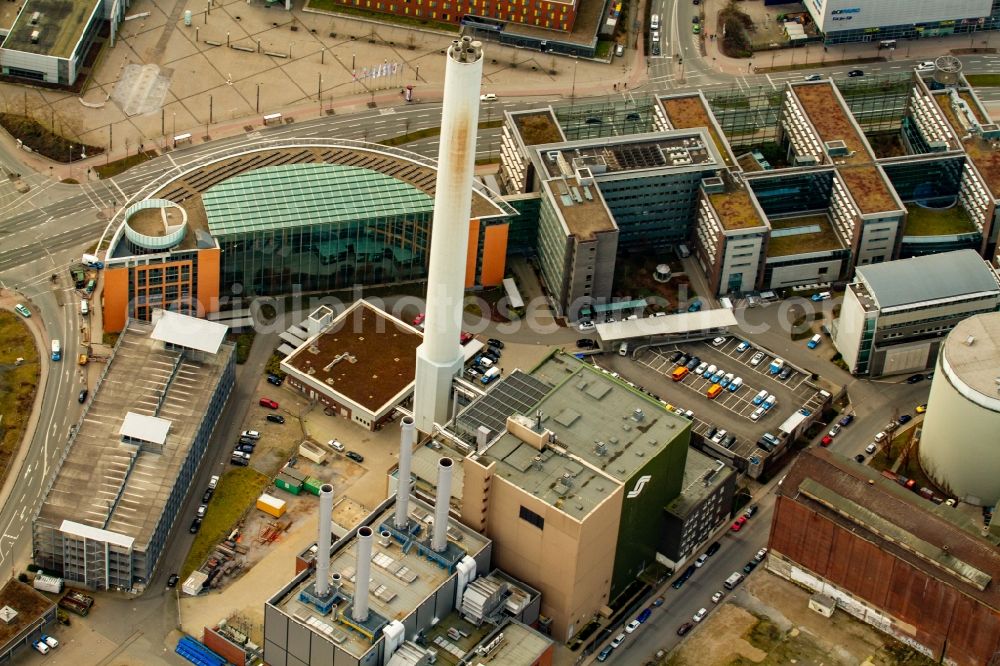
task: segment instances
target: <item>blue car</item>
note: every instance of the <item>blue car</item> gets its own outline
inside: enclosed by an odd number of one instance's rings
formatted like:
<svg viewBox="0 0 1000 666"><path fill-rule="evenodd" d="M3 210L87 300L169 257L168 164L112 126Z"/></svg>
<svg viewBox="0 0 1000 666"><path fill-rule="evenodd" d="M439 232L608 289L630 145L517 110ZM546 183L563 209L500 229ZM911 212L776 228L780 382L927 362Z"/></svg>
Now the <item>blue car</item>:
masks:
<svg viewBox="0 0 1000 666"><path fill-rule="evenodd" d="M688 312L697 312L701 310L702 304L700 300L695 300L688 308Z"/></svg>
<svg viewBox="0 0 1000 666"><path fill-rule="evenodd" d="M736 350L739 354L745 351L750 348L750 343L746 341L741 341L739 345L737 346Z"/></svg>
<svg viewBox="0 0 1000 666"><path fill-rule="evenodd" d="M599 662L603 662L607 660L614 648L609 645L604 648L598 655L597 660Z"/></svg>
<svg viewBox="0 0 1000 666"><path fill-rule="evenodd" d="M636 619L638 622L643 623L647 621L651 615L651 608L646 608L638 615Z"/></svg>
<svg viewBox="0 0 1000 666"><path fill-rule="evenodd" d="M724 376L725 372L721 369L713 375L712 375L711 379L712 383L719 383Z"/></svg>

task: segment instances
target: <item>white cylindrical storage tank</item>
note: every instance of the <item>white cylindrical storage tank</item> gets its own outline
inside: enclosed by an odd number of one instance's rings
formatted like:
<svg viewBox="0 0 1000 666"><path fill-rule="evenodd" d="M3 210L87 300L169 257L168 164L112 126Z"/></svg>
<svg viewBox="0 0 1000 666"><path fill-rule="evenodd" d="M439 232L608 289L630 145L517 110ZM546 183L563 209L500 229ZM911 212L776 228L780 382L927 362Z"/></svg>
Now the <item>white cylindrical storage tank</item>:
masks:
<svg viewBox="0 0 1000 666"><path fill-rule="evenodd" d="M1000 422L1000 312L973 316L960 322L949 334L942 346L933 380L919 446L919 457L922 468L943 490L951 493L958 499L977 505L995 505L1000 498Z"/></svg>
<svg viewBox="0 0 1000 666"><path fill-rule="evenodd" d="M432 223L423 342L418 349L414 395L414 413L417 429L431 434L435 422L441 424L447 421L452 378L461 371L464 358L460 342L468 249L479 109L479 96L483 66L483 54L480 42L465 37L452 43L447 52L434 208Z"/></svg>

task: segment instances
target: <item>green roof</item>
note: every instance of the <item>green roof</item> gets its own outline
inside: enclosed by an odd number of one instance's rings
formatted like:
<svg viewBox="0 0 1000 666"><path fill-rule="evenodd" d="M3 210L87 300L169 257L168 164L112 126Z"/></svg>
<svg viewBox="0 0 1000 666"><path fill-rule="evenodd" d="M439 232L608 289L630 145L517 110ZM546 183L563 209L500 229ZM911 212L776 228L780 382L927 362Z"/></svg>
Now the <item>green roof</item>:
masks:
<svg viewBox="0 0 1000 666"><path fill-rule="evenodd" d="M364 168L333 164L306 163L262 168L229 179L207 190L202 197L210 231L215 235L221 235L308 226L321 223L344 223L373 218L428 213L433 211L433 198L416 187L390 176Z"/></svg>

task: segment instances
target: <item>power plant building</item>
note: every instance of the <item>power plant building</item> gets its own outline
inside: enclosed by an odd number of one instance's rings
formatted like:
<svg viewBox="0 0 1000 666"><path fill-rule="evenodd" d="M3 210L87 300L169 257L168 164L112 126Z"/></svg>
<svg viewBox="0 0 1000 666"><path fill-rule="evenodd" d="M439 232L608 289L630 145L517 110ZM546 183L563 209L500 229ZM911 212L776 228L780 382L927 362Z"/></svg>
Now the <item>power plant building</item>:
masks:
<svg viewBox="0 0 1000 666"><path fill-rule="evenodd" d="M835 599L837 608L907 644L936 662L970 666L989 664L1000 650L1000 590L996 580L1000 567L1000 556L996 536L987 536L960 511L944 505L936 505L865 466L818 447L800 454L779 487L770 533L767 569L811 591Z"/></svg>
<svg viewBox="0 0 1000 666"><path fill-rule="evenodd" d="M68 448L32 522L33 563L75 585L94 590L142 590L154 574L181 505L202 460L210 438L235 381L235 346L223 341L227 329L223 325L167 311L154 312L154 323L131 320L115 345L105 373L95 387L73 432Z"/></svg>
<svg viewBox="0 0 1000 666"><path fill-rule="evenodd" d="M517 370L495 385L489 393L464 409L441 439L468 450L462 465L462 522L491 538L496 565L541 591L543 621L557 641L566 641L627 588L643 570L658 563L670 565L663 555L664 508L681 493L690 436L690 421L665 410L659 402L570 355L555 352L529 374Z"/></svg>
<svg viewBox="0 0 1000 666"><path fill-rule="evenodd" d="M1000 312L969 317L958 323L944 341L938 358L921 434L919 449L921 466L939 487L968 503L984 506L995 506L1000 500L1000 450L997 445L1000 428Z"/></svg>
<svg viewBox="0 0 1000 666"><path fill-rule="evenodd" d="M846 290L839 317L835 322L834 343L852 373L876 377L924 370L932 366L947 335L962 320L974 315L1000 310L1000 285L995 271L973 250L957 251L858 267L855 280Z"/></svg>

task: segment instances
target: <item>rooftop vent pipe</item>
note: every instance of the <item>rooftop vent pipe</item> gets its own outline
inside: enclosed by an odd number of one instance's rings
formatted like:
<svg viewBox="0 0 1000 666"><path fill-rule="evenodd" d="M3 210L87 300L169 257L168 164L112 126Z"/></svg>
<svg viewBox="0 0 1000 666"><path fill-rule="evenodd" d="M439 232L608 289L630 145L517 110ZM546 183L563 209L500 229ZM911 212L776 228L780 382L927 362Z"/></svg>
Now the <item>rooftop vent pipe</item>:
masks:
<svg viewBox="0 0 1000 666"><path fill-rule="evenodd" d="M367 621L369 616L368 599L371 582L371 563L373 530L366 525L358 529L357 544L356 583L352 611L352 619L356 622L363 623Z"/></svg>
<svg viewBox="0 0 1000 666"><path fill-rule="evenodd" d="M333 486L329 484L322 484L320 491L320 506L317 545L315 591L317 596L324 597L328 594L330 589L329 580L333 494Z"/></svg>
<svg viewBox="0 0 1000 666"><path fill-rule="evenodd" d="M447 547L447 533L451 492L453 459L443 456L439 461L438 468L437 491L434 515L434 521L431 547L436 552L443 552Z"/></svg>
<svg viewBox="0 0 1000 666"><path fill-rule="evenodd" d="M408 520L408 504L410 489L411 466L413 446L415 435L415 424L413 416L404 416L401 422L401 435L397 481L397 491L395 509L394 525L398 530L405 531Z"/></svg>

